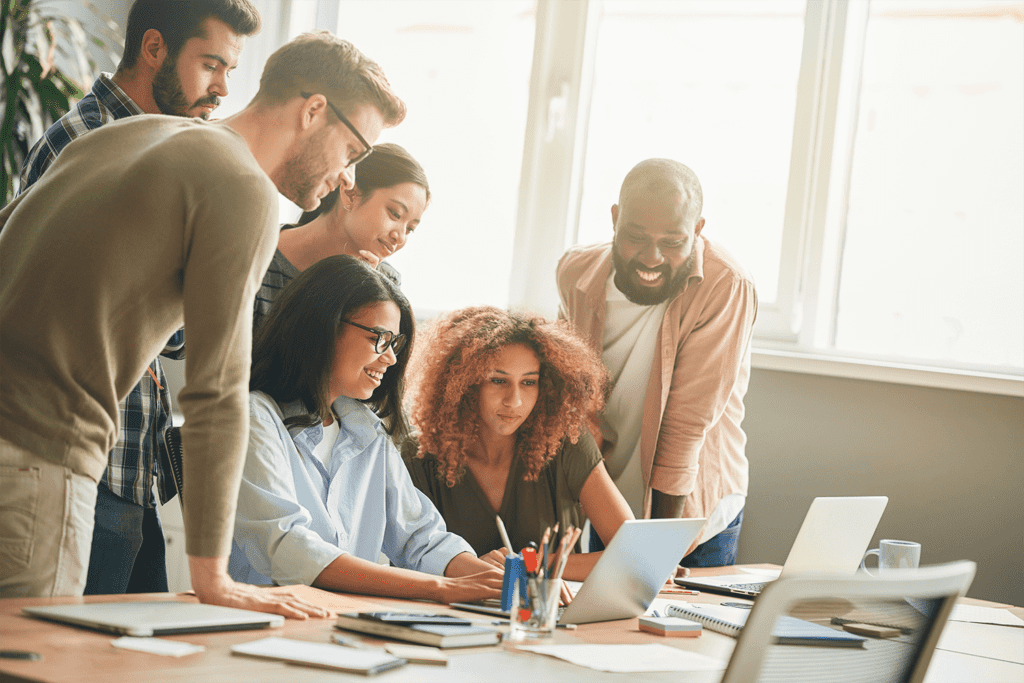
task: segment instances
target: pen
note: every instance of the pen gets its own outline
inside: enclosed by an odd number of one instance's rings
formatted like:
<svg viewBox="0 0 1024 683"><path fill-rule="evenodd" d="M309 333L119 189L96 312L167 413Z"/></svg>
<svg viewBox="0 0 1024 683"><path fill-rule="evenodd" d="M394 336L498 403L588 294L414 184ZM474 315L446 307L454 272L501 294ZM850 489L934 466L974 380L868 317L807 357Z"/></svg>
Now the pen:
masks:
<svg viewBox="0 0 1024 683"><path fill-rule="evenodd" d="M344 636L340 634L335 633L330 637L334 643L339 645L356 649L371 650L377 649L357 639Z"/></svg>
<svg viewBox="0 0 1024 683"><path fill-rule="evenodd" d="M578 627L576 624L562 623L556 623L555 628L567 630L574 630ZM509 621L505 620L506 621L495 620L495 621L488 622L492 625L505 626L509 626Z"/></svg>
<svg viewBox="0 0 1024 683"><path fill-rule="evenodd" d="M700 595L700 591L687 589L678 589L678 590L671 591L678 594L687 595Z"/></svg>
<svg viewBox="0 0 1024 683"><path fill-rule="evenodd" d="M496 515L496 524L503 543L508 552L509 555L514 555L515 551L512 549L512 545L502 520L499 515Z"/></svg>

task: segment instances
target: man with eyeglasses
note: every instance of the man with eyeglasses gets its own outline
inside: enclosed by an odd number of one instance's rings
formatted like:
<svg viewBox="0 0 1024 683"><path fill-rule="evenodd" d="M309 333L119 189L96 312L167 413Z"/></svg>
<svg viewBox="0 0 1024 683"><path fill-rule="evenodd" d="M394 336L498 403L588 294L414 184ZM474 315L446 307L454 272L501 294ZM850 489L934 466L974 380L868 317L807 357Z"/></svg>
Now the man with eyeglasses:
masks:
<svg viewBox="0 0 1024 683"><path fill-rule="evenodd" d="M406 112L378 66L348 43L324 32L303 35L276 51L267 62L256 98L240 113L215 123L180 118L133 116L94 131L63 150L42 180L0 212L0 415L0 537L0 597L81 595L84 586L98 481L118 427L117 401L129 391L173 332L186 323L189 349L182 392L186 544L193 587L201 601L301 617L327 613L292 596L267 593L233 582L227 574L233 519L248 430L247 400L253 300L277 241L277 191L307 210L337 186L352 187L355 167L385 127L400 124Z"/></svg>
<svg viewBox="0 0 1024 683"><path fill-rule="evenodd" d="M44 133L30 151L22 168L19 195L34 185L68 144L85 134L115 120L147 113L208 118L228 93L228 77L237 66L245 38L260 31L260 15L249 0L189 0L172 4L162 0L135 0L126 21L124 54L115 74L101 74L88 94ZM120 429L98 488L95 520L85 594L106 594L164 592L168 590L164 538L153 489L164 504L177 494L163 437L171 416L171 396L159 357L155 359L120 405ZM183 329L171 336L160 356L179 360L185 357Z"/></svg>

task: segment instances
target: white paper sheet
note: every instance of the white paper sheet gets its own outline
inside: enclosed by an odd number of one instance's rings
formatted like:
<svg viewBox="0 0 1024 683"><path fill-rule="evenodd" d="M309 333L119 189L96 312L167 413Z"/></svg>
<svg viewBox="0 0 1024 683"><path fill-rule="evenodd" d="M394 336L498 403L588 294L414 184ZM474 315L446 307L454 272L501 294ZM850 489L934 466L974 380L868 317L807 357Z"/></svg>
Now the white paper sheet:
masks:
<svg viewBox="0 0 1024 683"><path fill-rule="evenodd" d="M135 650L164 656L181 657L200 652L205 651L206 647L178 641L149 637L129 637L125 636L111 641L111 645L117 648Z"/></svg>
<svg viewBox="0 0 1024 683"><path fill-rule="evenodd" d="M956 621L1024 627L1024 621L1008 610L1003 608L993 608L971 605L959 604L954 607L950 620Z"/></svg>
<svg viewBox="0 0 1024 683"><path fill-rule="evenodd" d="M559 658L574 664L601 671L616 673L651 672L660 671L708 671L725 670L727 663L705 655L658 644L630 645L542 645L522 646L517 649L530 651Z"/></svg>

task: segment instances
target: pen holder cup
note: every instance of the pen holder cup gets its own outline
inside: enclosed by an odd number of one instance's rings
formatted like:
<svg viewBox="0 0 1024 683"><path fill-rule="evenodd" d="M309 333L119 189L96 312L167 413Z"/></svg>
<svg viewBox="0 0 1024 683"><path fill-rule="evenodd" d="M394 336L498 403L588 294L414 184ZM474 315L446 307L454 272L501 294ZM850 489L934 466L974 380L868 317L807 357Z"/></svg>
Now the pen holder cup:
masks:
<svg viewBox="0 0 1024 683"><path fill-rule="evenodd" d="M518 589L513 590L510 617L510 635L512 640L549 637L554 631L560 596L561 580L527 576L519 579Z"/></svg>

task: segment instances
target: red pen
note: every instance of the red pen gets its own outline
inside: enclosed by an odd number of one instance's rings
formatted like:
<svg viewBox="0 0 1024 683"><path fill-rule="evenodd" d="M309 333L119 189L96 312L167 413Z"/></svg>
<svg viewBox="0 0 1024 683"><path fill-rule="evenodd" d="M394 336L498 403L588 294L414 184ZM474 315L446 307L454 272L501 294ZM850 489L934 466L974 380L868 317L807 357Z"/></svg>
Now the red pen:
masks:
<svg viewBox="0 0 1024 683"><path fill-rule="evenodd" d="M522 549L521 553L526 571L530 574L535 574L538 566L536 549L528 546Z"/></svg>

